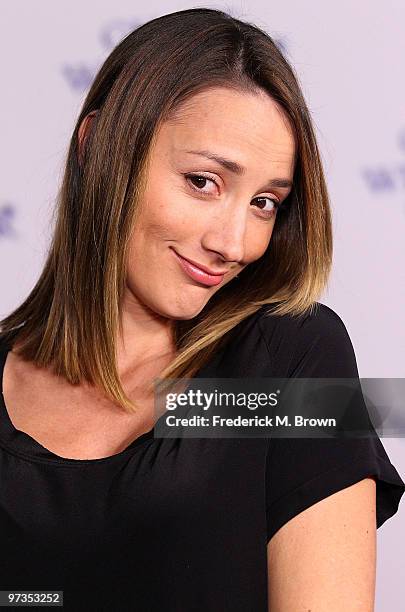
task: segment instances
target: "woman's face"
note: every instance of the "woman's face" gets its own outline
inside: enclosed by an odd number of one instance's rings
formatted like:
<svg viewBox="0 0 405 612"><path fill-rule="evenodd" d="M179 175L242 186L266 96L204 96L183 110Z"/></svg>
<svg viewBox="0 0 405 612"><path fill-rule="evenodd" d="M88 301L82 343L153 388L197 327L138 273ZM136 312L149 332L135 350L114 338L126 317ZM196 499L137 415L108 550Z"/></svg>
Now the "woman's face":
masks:
<svg viewBox="0 0 405 612"><path fill-rule="evenodd" d="M190 319L198 315L210 298L248 265L261 257L268 247L276 219L276 205L288 196L293 178L295 146L293 134L279 106L266 94L241 93L221 87L196 94L182 106L174 120L164 123L158 132L151 154L145 193L141 203L141 213L135 225L130 244L125 300L127 309L141 306L170 319ZM185 259L222 276L209 275L190 265Z"/></svg>

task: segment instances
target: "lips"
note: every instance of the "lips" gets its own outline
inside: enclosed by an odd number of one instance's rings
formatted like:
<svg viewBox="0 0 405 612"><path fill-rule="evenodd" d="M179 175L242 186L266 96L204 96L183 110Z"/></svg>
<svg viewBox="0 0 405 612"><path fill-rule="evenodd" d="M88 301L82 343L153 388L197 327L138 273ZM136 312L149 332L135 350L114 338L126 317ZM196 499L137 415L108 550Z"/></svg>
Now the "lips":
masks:
<svg viewBox="0 0 405 612"><path fill-rule="evenodd" d="M227 271L212 271L207 267L187 259L180 255L173 249L172 249L183 270L187 273L187 275L198 282L211 286L217 285L221 283Z"/></svg>

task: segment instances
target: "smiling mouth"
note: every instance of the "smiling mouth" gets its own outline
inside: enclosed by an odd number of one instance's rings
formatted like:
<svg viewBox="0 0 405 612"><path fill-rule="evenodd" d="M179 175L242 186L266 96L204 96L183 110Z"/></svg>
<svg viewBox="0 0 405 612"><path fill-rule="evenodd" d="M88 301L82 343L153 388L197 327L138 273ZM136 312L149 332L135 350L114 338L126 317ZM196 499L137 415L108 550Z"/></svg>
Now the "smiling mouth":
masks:
<svg viewBox="0 0 405 612"><path fill-rule="evenodd" d="M214 286L218 285L222 282L226 272L218 274L211 274L203 270L199 267L181 256L172 248L174 254L184 272L192 279L207 286Z"/></svg>

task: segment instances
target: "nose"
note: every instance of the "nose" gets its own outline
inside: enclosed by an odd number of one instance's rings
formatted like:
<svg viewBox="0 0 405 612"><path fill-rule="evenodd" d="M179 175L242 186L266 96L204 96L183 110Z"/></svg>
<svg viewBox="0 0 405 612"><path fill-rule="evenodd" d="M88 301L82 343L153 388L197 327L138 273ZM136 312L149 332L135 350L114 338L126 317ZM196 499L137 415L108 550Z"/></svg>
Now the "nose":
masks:
<svg viewBox="0 0 405 612"><path fill-rule="evenodd" d="M224 206L223 210L220 215L217 214L208 220L208 226L203 236L202 245L205 249L217 252L224 261L235 262L242 262L245 256L247 219L247 215L246 202L241 206L232 205L228 207Z"/></svg>

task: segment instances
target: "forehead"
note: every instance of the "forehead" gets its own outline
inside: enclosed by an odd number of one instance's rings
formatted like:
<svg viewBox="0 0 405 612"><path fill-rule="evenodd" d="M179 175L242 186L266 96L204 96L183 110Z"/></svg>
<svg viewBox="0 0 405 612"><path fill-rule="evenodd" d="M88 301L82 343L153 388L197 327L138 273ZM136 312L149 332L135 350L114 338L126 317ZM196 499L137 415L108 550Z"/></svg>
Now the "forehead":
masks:
<svg viewBox="0 0 405 612"><path fill-rule="evenodd" d="M162 125L158 137L158 146L174 155L179 155L190 149L211 149L219 152L225 156L238 161L245 166L259 163L265 166L270 163L282 164L284 168L291 170L294 162L295 148L294 132L281 106L262 90L257 93L235 91L224 87L217 87L200 92L187 100L177 109L174 117Z"/></svg>

